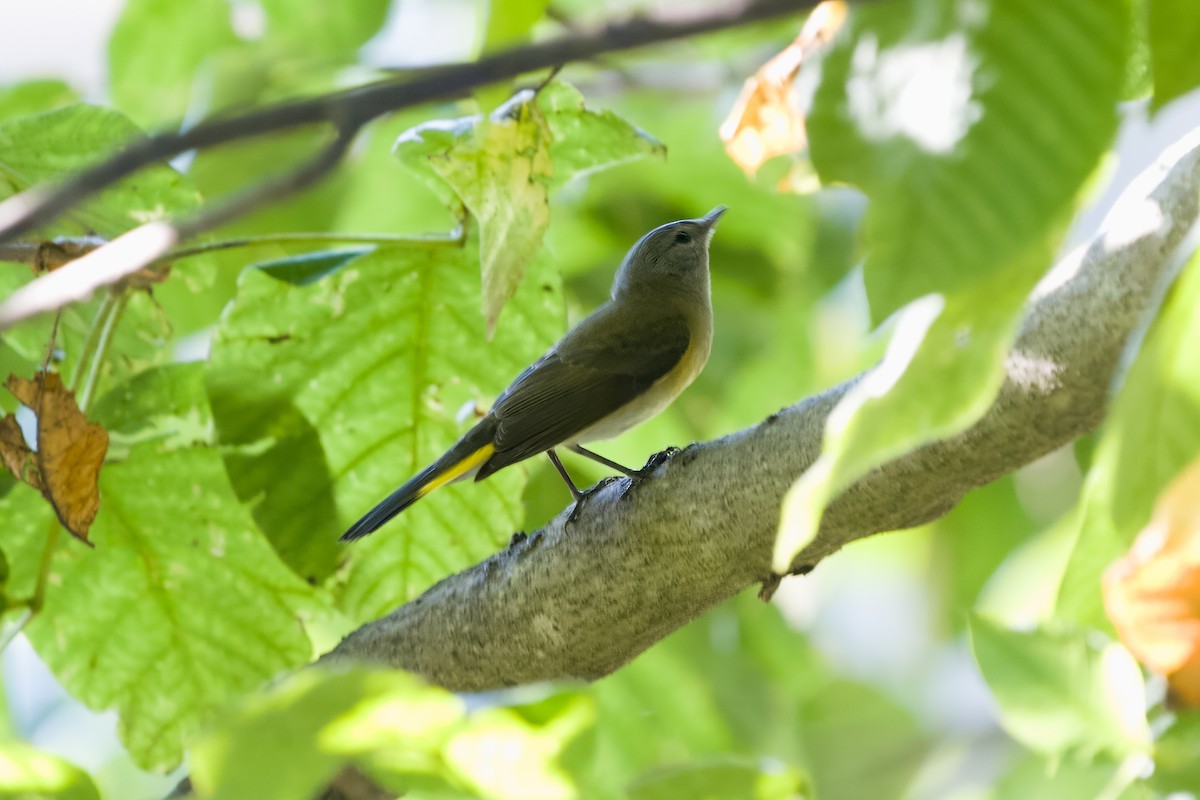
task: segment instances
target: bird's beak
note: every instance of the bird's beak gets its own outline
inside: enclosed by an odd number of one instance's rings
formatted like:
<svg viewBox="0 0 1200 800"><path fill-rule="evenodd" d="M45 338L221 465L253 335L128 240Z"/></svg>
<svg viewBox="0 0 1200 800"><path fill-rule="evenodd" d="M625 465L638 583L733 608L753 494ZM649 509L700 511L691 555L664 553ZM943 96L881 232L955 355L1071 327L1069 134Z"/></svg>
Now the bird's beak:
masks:
<svg viewBox="0 0 1200 800"><path fill-rule="evenodd" d="M717 222L728 209L726 205L718 205L704 216L702 220L707 230L711 231L715 226Z"/></svg>

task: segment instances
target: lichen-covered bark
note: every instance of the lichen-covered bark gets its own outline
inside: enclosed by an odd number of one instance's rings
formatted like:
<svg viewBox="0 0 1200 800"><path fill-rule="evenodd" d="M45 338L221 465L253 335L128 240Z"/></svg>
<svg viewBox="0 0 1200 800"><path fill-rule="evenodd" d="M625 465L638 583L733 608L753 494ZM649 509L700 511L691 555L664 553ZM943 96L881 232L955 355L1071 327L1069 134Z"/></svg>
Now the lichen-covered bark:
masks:
<svg viewBox="0 0 1200 800"><path fill-rule="evenodd" d="M768 577L781 500L789 487L818 454L825 419L849 383L800 402L741 432L689 447L636 487L624 478L595 493L572 524L565 512L545 527L476 566L443 580L422 596L352 633L322 661L368 661L406 669L453 690L481 690L541 680L599 677L623 665L647 647L729 597ZM1200 135L1193 135L1170 150L1126 192L1095 241L1064 259L1037 287L1008 363L1008 377L993 406L975 426L958 436L919 449L880 468L853 485L827 509L818 535L793 566L815 564L851 541L879 532L915 526L947 513L969 490L1014 470L1096 427L1104 416L1112 379L1131 334L1153 309L1179 260L1174 253L1196 221L1200 178Z"/></svg>

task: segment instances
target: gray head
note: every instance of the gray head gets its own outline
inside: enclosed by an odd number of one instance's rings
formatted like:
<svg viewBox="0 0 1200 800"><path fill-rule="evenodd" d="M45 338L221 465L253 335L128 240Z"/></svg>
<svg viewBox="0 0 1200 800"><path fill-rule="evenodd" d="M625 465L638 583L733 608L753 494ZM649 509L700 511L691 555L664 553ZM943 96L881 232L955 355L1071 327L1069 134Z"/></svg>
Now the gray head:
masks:
<svg viewBox="0 0 1200 800"><path fill-rule="evenodd" d="M709 292L708 249L716 224L728 207L718 206L701 218L675 221L656 228L645 235L630 249L616 275L612 289L614 299L644 286L653 286L658 289L678 289L681 294L702 294L707 298Z"/></svg>

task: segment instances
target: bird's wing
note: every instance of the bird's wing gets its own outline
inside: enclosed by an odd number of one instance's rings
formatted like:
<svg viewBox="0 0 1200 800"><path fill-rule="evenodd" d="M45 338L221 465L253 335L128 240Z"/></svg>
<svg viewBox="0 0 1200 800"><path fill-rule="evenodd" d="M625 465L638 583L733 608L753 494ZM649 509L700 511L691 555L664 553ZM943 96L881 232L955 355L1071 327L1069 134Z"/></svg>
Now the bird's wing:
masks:
<svg viewBox="0 0 1200 800"><path fill-rule="evenodd" d="M682 315L655 313L642 315L629 313L594 315L578 326L554 349L520 375L500 397L491 410L498 423L494 443L496 451L480 471L478 478L554 447L632 401L680 363L690 344L689 325Z"/></svg>

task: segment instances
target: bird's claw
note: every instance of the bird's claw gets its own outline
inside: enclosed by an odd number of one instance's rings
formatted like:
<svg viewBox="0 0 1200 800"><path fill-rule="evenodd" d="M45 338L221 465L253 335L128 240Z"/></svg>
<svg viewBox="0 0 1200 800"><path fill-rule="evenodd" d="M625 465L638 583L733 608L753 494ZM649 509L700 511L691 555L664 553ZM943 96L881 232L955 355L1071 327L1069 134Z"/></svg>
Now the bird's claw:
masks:
<svg viewBox="0 0 1200 800"><path fill-rule="evenodd" d="M649 458L645 465L632 476L637 482L645 479L661 466L683 451L677 447L671 446L657 453L656 453Z"/></svg>
<svg viewBox="0 0 1200 800"><path fill-rule="evenodd" d="M575 501L571 511L567 519L568 524L574 523L585 502L591 495L621 478L610 476L602 479L595 485L581 492Z"/></svg>

